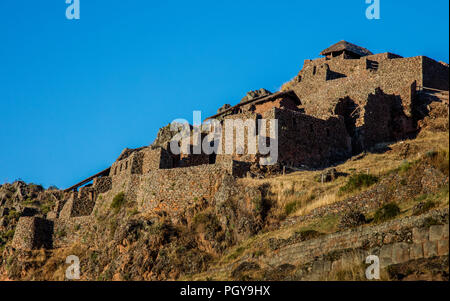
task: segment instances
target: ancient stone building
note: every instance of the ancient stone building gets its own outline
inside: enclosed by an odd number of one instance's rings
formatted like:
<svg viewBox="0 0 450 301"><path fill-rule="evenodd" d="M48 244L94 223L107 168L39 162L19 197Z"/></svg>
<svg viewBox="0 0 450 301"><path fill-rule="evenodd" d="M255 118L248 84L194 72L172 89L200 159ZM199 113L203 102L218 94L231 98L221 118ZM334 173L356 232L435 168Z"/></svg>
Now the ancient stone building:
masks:
<svg viewBox="0 0 450 301"><path fill-rule="evenodd" d="M228 120L246 120L255 126L252 133L248 126L244 132L234 134L231 154L219 154L193 153L193 140L187 149L191 151L174 154L168 143L175 133L168 126L161 129L155 142L150 146L137 149L125 149L111 167L66 190L65 201L59 202L47 217L50 223L31 217L21 219L14 241L16 246L30 249L52 244L52 234L71 222L82 226L98 210L104 207L99 197L110 200L121 191L128 199L137 200L139 210L163 210L175 217L194 202L214 200L216 191L222 184L224 176L239 177L267 172L267 167L260 166L261 150L253 154L248 151L247 143L253 134L265 140L269 146L277 142L278 155L274 164L278 171L288 168L320 168L342 161L364 150L369 150L381 142L389 142L414 136L419 131L418 122L423 116L424 107L431 101L439 101L439 97L430 98L426 91L448 90L449 82L448 65L423 56L406 58L390 53L372 54L368 49L342 41L320 52L324 57L312 60L305 60L303 68L293 80L285 84L279 92L272 93L264 89L251 92L234 106L226 105L206 121L216 120L224 126ZM278 120L278 126L274 134L268 123L265 128L258 126L261 120ZM237 139L244 141L244 149L238 150ZM41 231L54 223L56 231ZM222 136L222 151L227 147L227 143ZM194 131L191 125L188 131ZM203 139L206 133L200 133Z"/></svg>
<svg viewBox="0 0 450 301"><path fill-rule="evenodd" d="M325 57L312 60L305 60L303 68L293 80L283 86L282 91L271 95L253 98L223 110L209 118L224 119L248 119L275 118L279 120L278 137L278 163L284 166L295 167L323 167L345 159L364 150L369 150L382 142L389 142L412 137L418 133L417 121L423 116L421 107L427 104L424 94L429 90L448 90L449 80L448 65L423 56L406 58L390 53L373 54L369 50L345 41L341 41L321 52ZM251 161L251 157L233 156L234 159Z"/></svg>

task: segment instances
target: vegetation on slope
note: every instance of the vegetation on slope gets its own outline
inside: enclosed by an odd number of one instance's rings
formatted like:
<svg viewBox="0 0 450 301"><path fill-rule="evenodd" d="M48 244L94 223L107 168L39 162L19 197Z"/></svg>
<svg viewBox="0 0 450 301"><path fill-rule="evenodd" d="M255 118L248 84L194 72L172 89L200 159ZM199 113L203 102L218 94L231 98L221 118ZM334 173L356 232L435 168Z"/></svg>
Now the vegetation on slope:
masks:
<svg viewBox="0 0 450 301"><path fill-rule="evenodd" d="M10 211L2 220L8 220L9 229L0 229L0 274L12 279L32 279L63 280L65 257L72 254L80 257L83 267L83 280L161 280L174 279L215 280L236 279L275 280L298 279L300 268L287 262L270 268L262 265L260 260L287 246L358 226L369 227L386 220L421 214L433 209L448 206L448 137L446 132L423 133L418 138L388 145L389 150L383 153L363 153L335 167L342 175L331 181L322 183L316 179L324 171L302 171L266 179L240 179L238 185L244 186L246 191L264 187L264 198L236 196L220 204L208 204L199 202L178 220L170 219L164 211L151 214L138 211L134 200L130 200L122 193L112 195L101 210L94 212L95 222L71 245L59 249L21 253L12 251L8 246L13 234L13 227L19 217L18 212ZM349 267L330 277L340 280L361 279L359 267ZM35 203L36 196L20 202L40 209L46 200ZM227 271L227 267L236 265L232 272ZM247 263L250 257L254 263Z"/></svg>

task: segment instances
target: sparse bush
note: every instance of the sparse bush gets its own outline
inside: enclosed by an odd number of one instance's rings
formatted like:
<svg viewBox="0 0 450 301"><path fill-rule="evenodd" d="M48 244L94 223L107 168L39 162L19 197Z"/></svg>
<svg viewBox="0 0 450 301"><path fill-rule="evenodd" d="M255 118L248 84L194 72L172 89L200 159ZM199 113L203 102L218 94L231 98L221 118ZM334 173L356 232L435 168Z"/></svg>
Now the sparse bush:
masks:
<svg viewBox="0 0 450 301"><path fill-rule="evenodd" d="M94 251L90 254L90 258L93 263L97 263L98 261L98 254L99 256L98 252Z"/></svg>
<svg viewBox="0 0 450 301"><path fill-rule="evenodd" d="M125 202L125 196L124 192L120 192L114 197L112 202L111 204L111 208L114 209L115 213L118 213Z"/></svg>
<svg viewBox="0 0 450 301"><path fill-rule="evenodd" d="M293 214L291 213L295 212L298 207L298 203L297 201L293 201L288 203L285 205L285 214L288 215Z"/></svg>
<svg viewBox="0 0 450 301"><path fill-rule="evenodd" d="M373 221L377 223L383 222L393 218L400 214L400 208L394 203L389 203L378 209L375 213Z"/></svg>
<svg viewBox="0 0 450 301"><path fill-rule="evenodd" d="M234 279L239 279L239 280L243 279L247 279L248 275L243 274L246 272L249 272L257 270L260 270L260 266L255 262L244 262L237 266L231 273L231 277Z"/></svg>
<svg viewBox="0 0 450 301"><path fill-rule="evenodd" d="M209 213L201 212L199 213L198 213L194 216L193 223L196 225L203 224L207 224L211 218Z"/></svg>
<svg viewBox="0 0 450 301"><path fill-rule="evenodd" d="M193 220L193 224L194 228L198 231L203 232L203 231L212 237L219 240L219 237L222 230L222 228L219 221L217 217L214 213L208 212L200 212L195 215Z"/></svg>
<svg viewBox="0 0 450 301"><path fill-rule="evenodd" d="M286 216L287 216L295 212L302 207L307 205L311 203L311 202L315 200L316 196L316 195L312 193L310 194L304 194L299 198L287 203L284 208L284 212Z"/></svg>
<svg viewBox="0 0 450 301"><path fill-rule="evenodd" d="M304 241L316 238L323 235L324 234L315 230L309 229L304 229L306 230L302 230L295 232L295 236L299 237L300 239L300 241Z"/></svg>
<svg viewBox="0 0 450 301"><path fill-rule="evenodd" d="M430 210L436 206L436 203L430 200L425 201L427 202L420 202L413 207L413 215L420 215L425 213Z"/></svg>
<svg viewBox="0 0 450 301"><path fill-rule="evenodd" d="M431 217L427 217L423 222L422 227L427 228L431 227L430 226L436 225L440 225L444 224L435 218Z"/></svg>
<svg viewBox="0 0 450 301"><path fill-rule="evenodd" d="M43 191L44 189L44 188L41 184L37 184L31 183L30 182L29 187L32 190L39 191Z"/></svg>
<svg viewBox="0 0 450 301"><path fill-rule="evenodd" d="M257 258L262 256L265 255L265 251L263 250L256 250L258 251L254 251L252 255L252 256Z"/></svg>
<svg viewBox="0 0 450 301"><path fill-rule="evenodd" d="M65 237L67 234L65 229L61 229L56 232L57 237Z"/></svg>
<svg viewBox="0 0 450 301"><path fill-rule="evenodd" d="M413 164L410 162L406 160L404 160L400 165L398 169L398 172L401 173L406 173L411 168Z"/></svg>
<svg viewBox="0 0 450 301"><path fill-rule="evenodd" d="M49 204L42 204L40 207L42 214L46 215L47 214L51 211L51 205Z"/></svg>
<svg viewBox="0 0 450 301"><path fill-rule="evenodd" d="M357 174L350 176L347 183L339 189L339 193L348 193L367 187L369 187L378 182L378 177L375 176L370 174Z"/></svg>
<svg viewBox="0 0 450 301"><path fill-rule="evenodd" d="M134 216L140 213L138 209L134 208L136 209L132 209L134 210L129 211L128 215L130 216Z"/></svg>
<svg viewBox="0 0 450 301"><path fill-rule="evenodd" d="M414 201L421 202L427 199L428 198L428 194L422 194L420 195L414 199L416 200Z"/></svg>
<svg viewBox="0 0 450 301"><path fill-rule="evenodd" d="M264 202L262 198L258 196L252 199L252 202L254 206L254 210L257 212L262 212L264 208Z"/></svg>
<svg viewBox="0 0 450 301"><path fill-rule="evenodd" d="M109 235L110 239L113 239L115 235L115 233L118 227L118 221L115 219L111 220L109 222L108 228L109 226Z"/></svg>
<svg viewBox="0 0 450 301"><path fill-rule="evenodd" d="M11 223L12 221L17 220L20 218L21 213L17 211L13 208L9 210L8 215L5 216L5 219L7 223Z"/></svg>
<svg viewBox="0 0 450 301"><path fill-rule="evenodd" d="M439 170L444 174L448 176L449 174L449 151L447 150L442 150L438 151L430 151L425 154L425 160L429 163L435 168Z"/></svg>
<svg viewBox="0 0 450 301"><path fill-rule="evenodd" d="M342 217L339 226L339 228L344 229L356 227L362 225L366 223L366 220L365 215L358 210L354 208L345 213Z"/></svg>
<svg viewBox="0 0 450 301"><path fill-rule="evenodd" d="M242 247L238 247L233 253L231 253L228 257L229 260L233 260L237 258L244 253L245 249L245 248L241 246Z"/></svg>
<svg viewBox="0 0 450 301"><path fill-rule="evenodd" d="M426 151L425 156L427 158L432 158L438 154L438 152L434 150L431 150L427 152Z"/></svg>
<svg viewBox="0 0 450 301"><path fill-rule="evenodd" d="M1 235L0 238L3 237L4 240L7 241L11 240L13 238L14 234L15 231L13 230L8 230L8 231Z"/></svg>

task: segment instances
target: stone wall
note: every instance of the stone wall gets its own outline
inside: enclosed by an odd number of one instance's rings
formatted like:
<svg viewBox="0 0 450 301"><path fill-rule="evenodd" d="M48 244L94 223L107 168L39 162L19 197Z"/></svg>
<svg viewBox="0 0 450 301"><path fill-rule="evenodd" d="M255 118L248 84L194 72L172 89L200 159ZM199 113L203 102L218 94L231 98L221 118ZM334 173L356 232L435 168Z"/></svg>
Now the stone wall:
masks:
<svg viewBox="0 0 450 301"><path fill-rule="evenodd" d="M448 65L438 62L434 61L434 60L427 57L423 57L423 86L426 87L438 89L443 90L449 90L449 69Z"/></svg>
<svg viewBox="0 0 450 301"><path fill-rule="evenodd" d="M336 116L324 120L293 111L274 109L274 118L278 119L278 123L279 131L278 135L279 155L278 160L281 164L295 167L303 166L316 167L325 166L338 161L343 160L351 156L351 142L346 130L344 121L342 117Z"/></svg>
<svg viewBox="0 0 450 301"><path fill-rule="evenodd" d="M281 97L274 100L275 101L260 103L261 104L256 104L252 107L249 109L253 111L257 114L263 114L273 108L282 108L297 111L299 110L298 105L300 104L298 100L296 101L289 97Z"/></svg>
<svg viewBox="0 0 450 301"><path fill-rule="evenodd" d="M95 189L92 187L82 187L79 191L77 197L73 203L72 204L71 215L69 216L73 217L86 216L90 215L95 205L96 193Z"/></svg>
<svg viewBox="0 0 450 301"><path fill-rule="evenodd" d="M15 231L12 243L12 247L14 248L26 250L31 250L43 248L49 249L53 247L52 239L53 231L53 222L42 218L36 217L21 217L18 222Z"/></svg>
<svg viewBox="0 0 450 301"><path fill-rule="evenodd" d="M329 275L355 268L364 269L360 272L364 273L366 256L375 255L379 257L381 270L393 265L404 263L419 259L428 259L440 256L449 256L449 208L434 210L424 215L394 220L373 226L364 226L296 243L285 244L281 243L271 243L273 252L258 258L258 263L262 268L277 269L288 266L292 267L297 270L294 280L320 280L329 279ZM210 270L211 272L228 274L241 264L253 260L251 256L245 256L240 260L230 265Z"/></svg>
<svg viewBox="0 0 450 301"><path fill-rule="evenodd" d="M416 127L412 118L405 116L402 105L402 101L399 96L386 94L378 88L374 93L368 95L366 104L360 113L361 121L360 119L361 126L357 127L357 137L354 137L359 145L361 150L369 149L378 143L394 141L405 138L409 138L416 133Z"/></svg>
<svg viewBox="0 0 450 301"><path fill-rule="evenodd" d="M52 234L53 248L59 248L76 243L79 240L83 238L83 236L93 230L91 226L95 223L92 216L83 216L81 217L75 217L68 219L59 219L54 221L54 228Z"/></svg>
<svg viewBox="0 0 450 301"><path fill-rule="evenodd" d="M109 191L112 187L112 178L108 176L104 177L99 177L94 179L93 182L93 186L95 187L96 193L103 193Z"/></svg>
<svg viewBox="0 0 450 301"><path fill-rule="evenodd" d="M90 186L86 187L81 187L79 191L74 191L70 193L68 199L57 216L62 219L67 219L75 217L86 216L90 215L95 205L96 199L98 194L94 186Z"/></svg>
<svg viewBox="0 0 450 301"><path fill-rule="evenodd" d="M262 115L252 111L250 106L241 113L226 116L225 121L222 125L222 142L221 147L223 153L228 153L228 150L232 150L232 158L237 161L252 163L259 163L260 154L258 145L255 146L256 154L252 153L249 148L249 129L246 122L249 121L255 128L258 123L258 119L267 119L266 127L256 130L257 135L267 140L266 144L269 145L276 142L270 131L269 120L278 120L278 163L294 167L306 166L315 167L325 166L345 159L351 156L352 152L350 137L347 132L345 122L343 118L335 115L324 119L317 118L313 116L309 116L303 113L299 109L295 110L283 108L277 108L276 104L280 104L275 99L275 106L268 109L272 102L263 103L268 107L261 111ZM243 120L245 127L243 131L234 131L233 139L227 140L225 134L227 120ZM254 142L258 143L258 137ZM243 144L238 143L238 141L243 142Z"/></svg>
<svg viewBox="0 0 450 301"><path fill-rule="evenodd" d="M141 211L151 210L156 211L166 211L167 214L175 216L184 211L186 207L198 201L211 201L217 188L225 174L236 176L244 176L250 168L244 163L232 160L231 156L218 156L216 164L209 164L182 168L164 169L153 170L141 175L118 175L113 177L112 188L111 190L103 194L101 199L98 198L93 212L100 210L109 210L110 203L105 203L105 200L111 201L118 193L125 192L125 198L129 200L136 200L138 210Z"/></svg>
<svg viewBox="0 0 450 301"><path fill-rule="evenodd" d="M356 60L335 58L328 60L319 59L306 64L299 74L300 80L294 85L293 89L299 98L308 115L312 115L316 117L323 118L333 114L337 99L347 97L349 97L359 104L364 104L369 94L374 92L376 88L380 88L387 94L391 94L398 95L402 98L408 96L399 94L404 88L409 86L415 81L419 87L423 85L423 63L424 57L418 56L419 57L387 59L373 58L371 60L378 60L379 65L377 70L367 69L367 61L371 58L365 57ZM305 74L311 74L310 69L316 67L317 71L320 64L326 63L332 71L346 76L332 80L316 80L315 77L305 77Z"/></svg>
<svg viewBox="0 0 450 301"><path fill-rule="evenodd" d="M142 175L150 171L155 170L162 169L173 168L174 165L172 156L166 149L162 148L158 148L154 149L147 149L143 151L143 160Z"/></svg>
<svg viewBox="0 0 450 301"><path fill-rule="evenodd" d="M449 235L448 213L448 209L437 210L422 216L405 218L370 227L361 227L334 234L289 246L279 251L277 256L267 259L266 264L277 265L287 262L312 268L305 277L316 277L337 270L342 269L344 265L351 265L358 266L363 264L366 257L370 255L379 256L381 269L393 264L403 263L410 260L448 255ZM440 224L431 226L427 224L430 218Z"/></svg>
<svg viewBox="0 0 450 301"><path fill-rule="evenodd" d="M137 163L139 160L139 155L137 156L138 152L135 152L125 159L123 159L119 161L114 162L111 166L111 168L109 176L112 177L123 174L131 174L132 172L132 167L134 162L135 166L137 164L142 167L142 164Z"/></svg>
<svg viewBox="0 0 450 301"><path fill-rule="evenodd" d="M191 151L191 154L181 154L180 159L178 163L178 167L189 167L203 165L213 163L211 160L209 155L203 154L193 154Z"/></svg>

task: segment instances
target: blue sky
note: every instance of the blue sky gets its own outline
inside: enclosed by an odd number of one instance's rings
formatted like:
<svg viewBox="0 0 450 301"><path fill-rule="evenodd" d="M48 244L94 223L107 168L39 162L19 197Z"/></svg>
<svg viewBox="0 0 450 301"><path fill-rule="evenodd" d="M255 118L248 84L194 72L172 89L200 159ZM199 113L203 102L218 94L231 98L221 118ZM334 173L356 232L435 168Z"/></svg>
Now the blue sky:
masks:
<svg viewBox="0 0 450 301"><path fill-rule="evenodd" d="M438 60L449 62L449 0L417 1L381 0L381 20L369 20L365 18L366 0L337 1L251 0L206 1L96 0L81 0L81 20L67 20L65 16L66 5L64 0L1 0L0 8L0 183L13 181L18 178L46 186L53 185L64 188L109 166L126 146L132 148L151 144L159 128L178 118L192 119L192 110L201 110L204 118L213 114L225 103L237 103L248 90L264 88L274 91L298 73L305 59L316 58L321 50L342 39L361 45L375 53L389 51L405 56L425 55Z"/></svg>

